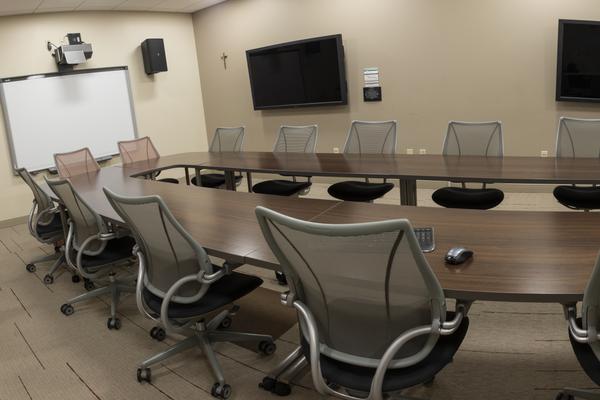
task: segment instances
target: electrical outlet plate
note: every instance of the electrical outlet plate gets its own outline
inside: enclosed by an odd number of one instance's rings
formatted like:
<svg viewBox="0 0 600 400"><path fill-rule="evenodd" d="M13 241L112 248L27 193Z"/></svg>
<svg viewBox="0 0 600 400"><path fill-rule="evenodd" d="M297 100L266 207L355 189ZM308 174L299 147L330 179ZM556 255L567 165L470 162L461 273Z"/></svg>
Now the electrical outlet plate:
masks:
<svg viewBox="0 0 600 400"><path fill-rule="evenodd" d="M541 150L540 156L543 157L548 157L548 151L546 150Z"/></svg>
<svg viewBox="0 0 600 400"><path fill-rule="evenodd" d="M333 153L337 154L339 153L339 149L338 147L334 147L333 149Z"/></svg>
<svg viewBox="0 0 600 400"><path fill-rule="evenodd" d="M406 150L406 154L410 155L414 154L414 149L412 148L407 148Z"/></svg>
<svg viewBox="0 0 600 400"><path fill-rule="evenodd" d="M427 154L427 153L426 149L422 149L424 148L420 149L419 150L419 154L423 155Z"/></svg>

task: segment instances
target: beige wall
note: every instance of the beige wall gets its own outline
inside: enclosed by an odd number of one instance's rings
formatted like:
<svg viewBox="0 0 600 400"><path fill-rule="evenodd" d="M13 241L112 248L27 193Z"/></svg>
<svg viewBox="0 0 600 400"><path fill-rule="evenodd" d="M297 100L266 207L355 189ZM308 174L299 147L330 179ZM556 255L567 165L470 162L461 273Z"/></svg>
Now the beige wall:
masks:
<svg viewBox="0 0 600 400"><path fill-rule="evenodd" d="M448 120L502 120L505 128L505 149L507 155L539 155L542 148L553 153L557 120L560 115L600 117L600 105L554 102L556 57L557 19L562 18L600 20L600 6L596 0L259 0L231 0L194 14L194 23L209 138L216 126L244 124L247 128L246 150L270 150L279 124L319 124L320 132L317 152L331 152L334 146L342 146L350 121L354 119L397 119L399 123L398 153L408 148L426 148L428 152L439 153ZM348 106L260 111L253 111L245 55L245 50L281 42L341 32L345 46L349 96ZM379 67L383 90L383 103L366 103L362 102L362 71L363 67ZM219 58L222 52L229 54L227 71Z"/></svg>
<svg viewBox="0 0 600 400"><path fill-rule="evenodd" d="M127 65L129 69L139 134L150 136L161 153L166 154L206 149L206 133L193 27L191 14L104 12L85 13L63 13L8 17L0 17L0 47L2 54L0 65L0 77L6 77L56 71L56 66L45 46L47 39L57 44L67 32L81 32L84 40L93 44L94 55L83 68L89 68ZM0 220L22 216L28 212L32 197L25 185L12 175L10 159L3 121L0 130ZM148 37L164 37L169 71L149 77L144 72L139 44Z"/></svg>

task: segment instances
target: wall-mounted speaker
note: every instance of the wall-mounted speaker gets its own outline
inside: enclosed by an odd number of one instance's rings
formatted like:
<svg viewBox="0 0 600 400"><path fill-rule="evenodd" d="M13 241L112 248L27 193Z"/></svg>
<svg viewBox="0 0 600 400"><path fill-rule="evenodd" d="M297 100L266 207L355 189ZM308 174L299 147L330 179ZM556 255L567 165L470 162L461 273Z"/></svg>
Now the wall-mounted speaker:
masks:
<svg viewBox="0 0 600 400"><path fill-rule="evenodd" d="M145 39L141 44L141 47L146 75L147 74L154 74L159 72L168 71L163 39L155 38Z"/></svg>

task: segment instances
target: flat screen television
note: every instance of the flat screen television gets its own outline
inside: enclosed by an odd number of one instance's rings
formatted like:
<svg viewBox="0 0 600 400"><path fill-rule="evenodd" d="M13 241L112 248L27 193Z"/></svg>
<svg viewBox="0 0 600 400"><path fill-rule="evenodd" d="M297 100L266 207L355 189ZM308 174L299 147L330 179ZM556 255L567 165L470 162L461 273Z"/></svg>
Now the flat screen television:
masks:
<svg viewBox="0 0 600 400"><path fill-rule="evenodd" d="M304 106L333 105L347 104L347 94L342 35L334 35L291 42L246 51L254 110Z"/></svg>
<svg viewBox="0 0 600 400"><path fill-rule="evenodd" d="M600 22L573 20L559 20L558 55L557 66L556 101L571 101L600 102Z"/></svg>

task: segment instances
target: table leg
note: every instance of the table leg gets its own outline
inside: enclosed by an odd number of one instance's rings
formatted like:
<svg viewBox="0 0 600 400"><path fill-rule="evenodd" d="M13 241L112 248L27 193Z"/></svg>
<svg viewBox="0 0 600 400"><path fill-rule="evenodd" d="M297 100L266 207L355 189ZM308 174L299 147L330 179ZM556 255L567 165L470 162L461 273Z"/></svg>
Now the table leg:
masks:
<svg viewBox="0 0 600 400"><path fill-rule="evenodd" d="M248 192L251 193L252 191L253 184L252 183L252 177L251 172L247 172L246 174L247 176L247 180Z"/></svg>
<svg viewBox="0 0 600 400"><path fill-rule="evenodd" d="M186 168L184 168L185 173L185 177L186 183L189 187L190 183L190 177L189 170L186 166Z"/></svg>
<svg viewBox="0 0 600 400"><path fill-rule="evenodd" d="M400 201L401 205L410 205L417 206L417 185L415 179L399 179L400 193Z"/></svg>
<svg viewBox="0 0 600 400"><path fill-rule="evenodd" d="M200 178L201 173L199 168L195 168L196 185L201 186L201 176Z"/></svg>
<svg viewBox="0 0 600 400"><path fill-rule="evenodd" d="M231 170L226 170L224 171L225 179L225 185L227 190L237 191L236 190L235 175L235 171Z"/></svg>

